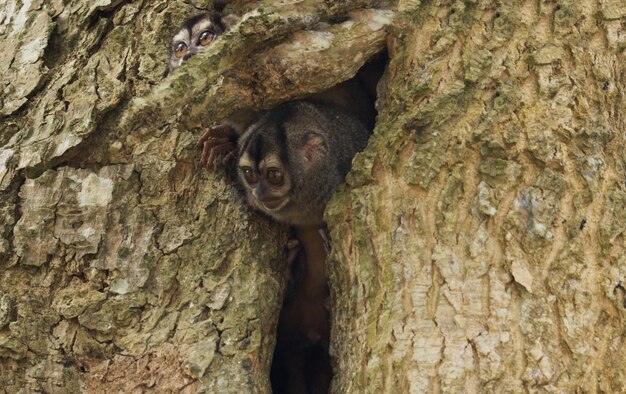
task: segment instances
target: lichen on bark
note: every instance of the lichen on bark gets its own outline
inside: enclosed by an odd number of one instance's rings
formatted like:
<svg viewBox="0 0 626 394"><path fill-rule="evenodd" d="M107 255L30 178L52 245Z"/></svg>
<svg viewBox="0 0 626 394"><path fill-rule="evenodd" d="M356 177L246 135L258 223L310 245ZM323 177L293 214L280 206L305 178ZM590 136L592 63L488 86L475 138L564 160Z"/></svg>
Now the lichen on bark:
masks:
<svg viewBox="0 0 626 394"><path fill-rule="evenodd" d="M355 10L371 1L270 3L258 8L250 2L227 5L235 12L239 6L249 11L238 26L215 43L215 47L163 81L168 39L184 19L203 10L214 9L211 1L189 4L130 1L101 1L93 4L70 2L12 2L0 13L3 59L0 135L0 214L2 218L0 255L0 382L7 391L87 392L149 390L192 392L267 392L269 370L282 291L286 229L249 211L231 178L221 169L210 173L199 167L194 145L200 131L238 107L266 108L277 102L327 88L352 76L369 57L383 48L390 12L382 10ZM330 69L347 56L337 72L304 82L317 72ZM341 14L345 22L316 25ZM148 117L143 111L157 103Z"/></svg>
<svg viewBox="0 0 626 394"><path fill-rule="evenodd" d="M624 180L624 118L621 113L624 64L615 21L624 19L613 12L615 5L592 1L524 2L510 3L456 2L400 2L401 17L396 18L389 46L390 60L385 89L379 97L379 118L370 144L347 181L349 186L336 195L326 212L334 247L329 265L333 297L333 350L336 360L334 391L451 392L571 392L576 390L618 392L624 389L624 364L615 360L625 348L623 290L625 232L622 224Z"/></svg>
<svg viewBox="0 0 626 394"><path fill-rule="evenodd" d="M441 2L303 1L231 2L227 7L251 11L210 49L163 80L167 41L185 17L214 7L212 2L73 1L6 1L0 18L0 136L0 383L7 391L92 392L104 391L267 392L267 377L283 283L285 229L251 212L223 168L211 173L199 168L193 146L201 130L242 107L265 108L324 89L351 77L369 57L387 48L389 65L378 92L378 120L368 148L354 159L353 170L326 212L333 247L329 264L335 392L465 392L584 391L624 392L624 387L626 245L624 137L624 8L619 1L492 2L484 0Z"/></svg>

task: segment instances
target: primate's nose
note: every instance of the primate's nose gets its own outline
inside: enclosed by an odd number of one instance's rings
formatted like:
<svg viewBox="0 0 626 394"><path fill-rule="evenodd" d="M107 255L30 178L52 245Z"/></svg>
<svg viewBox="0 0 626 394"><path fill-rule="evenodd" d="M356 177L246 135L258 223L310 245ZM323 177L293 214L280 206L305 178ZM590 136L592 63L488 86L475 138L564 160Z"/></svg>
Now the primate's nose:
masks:
<svg viewBox="0 0 626 394"><path fill-rule="evenodd" d="M185 61L192 57L194 54L195 53L188 52L183 56L183 60Z"/></svg>

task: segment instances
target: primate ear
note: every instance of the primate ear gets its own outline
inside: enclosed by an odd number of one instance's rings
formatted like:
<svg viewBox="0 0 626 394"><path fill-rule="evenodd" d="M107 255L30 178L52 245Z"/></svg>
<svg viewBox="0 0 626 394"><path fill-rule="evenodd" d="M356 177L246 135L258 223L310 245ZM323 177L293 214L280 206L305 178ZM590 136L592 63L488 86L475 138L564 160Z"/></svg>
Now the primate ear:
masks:
<svg viewBox="0 0 626 394"><path fill-rule="evenodd" d="M300 142L298 150L302 157L305 164L311 165L318 161L322 158L327 155L327 147L326 142L322 135L315 133L311 132L303 136Z"/></svg>

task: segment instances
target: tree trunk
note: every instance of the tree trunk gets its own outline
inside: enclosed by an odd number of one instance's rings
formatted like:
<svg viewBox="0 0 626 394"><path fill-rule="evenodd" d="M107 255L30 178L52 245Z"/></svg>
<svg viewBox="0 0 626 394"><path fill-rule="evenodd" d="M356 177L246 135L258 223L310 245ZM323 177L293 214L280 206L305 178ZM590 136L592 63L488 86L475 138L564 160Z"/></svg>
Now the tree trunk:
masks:
<svg viewBox="0 0 626 394"><path fill-rule="evenodd" d="M266 108L328 88L351 77L370 57L387 48L390 63L378 89L378 120L367 150L357 156L345 188L336 194L326 213L333 248L328 264L331 295L333 392L625 392L626 240L625 87L626 5L619 1L490 2L481 0L448 2L303 1L231 2L226 11L249 11L228 33L165 79L167 42L183 20L213 6L211 1L187 3L107 0L95 3L4 0L0 12L0 145L0 384L6 391L87 392L119 391L266 392L283 284L287 229L251 212L225 168L209 171L199 168L195 141L207 126L241 108Z"/></svg>
<svg viewBox="0 0 626 394"><path fill-rule="evenodd" d="M405 8L394 23L386 88L380 98L378 123L367 150L356 162L346 190L338 194L327 211L333 242L331 269L334 356L336 361L335 392L626 392L625 336L626 214L625 131L624 3L587 1L517 2L458 1L398 5Z"/></svg>

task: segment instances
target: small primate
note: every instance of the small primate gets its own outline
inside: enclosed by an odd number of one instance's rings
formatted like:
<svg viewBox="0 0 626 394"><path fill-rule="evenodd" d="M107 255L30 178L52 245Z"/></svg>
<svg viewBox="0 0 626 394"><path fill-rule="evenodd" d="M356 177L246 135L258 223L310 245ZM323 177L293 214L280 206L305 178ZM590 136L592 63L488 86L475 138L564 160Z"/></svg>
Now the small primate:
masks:
<svg viewBox="0 0 626 394"><path fill-rule="evenodd" d="M367 145L370 132L363 123L346 111L326 103L307 100L300 100L282 104L264 114L243 133L238 141L238 175L246 189L249 205L278 221L298 227L311 227L320 228L323 224L323 214L327 201L340 184L351 167L352 158Z"/></svg>
<svg viewBox="0 0 626 394"><path fill-rule="evenodd" d="M202 149L201 164L211 168L219 154L223 155L223 163L236 158L238 179L243 187L250 205L275 220L293 226L297 240L289 241L287 288L278 326L277 345L272 366L272 384L274 393L327 393L332 379L332 370L328 353L330 330L328 312L325 305L328 294L326 275L326 261L327 251L323 219L323 213L329 199L350 169L353 156L366 146L375 117L373 94L364 88L358 77L312 96L308 99L285 103L268 111L259 112L245 109L237 112L217 126L208 129L196 144ZM188 19L172 40L168 71L173 71L189 58L203 49L221 34L227 25L217 14L205 14ZM375 66L375 72L380 76L379 67ZM371 74L372 66L366 73Z"/></svg>
<svg viewBox="0 0 626 394"><path fill-rule="evenodd" d="M224 32L225 26L221 17L215 13L207 13L192 17L185 21L178 32L173 37L169 48L168 69L168 73L179 67L183 62L198 53L204 49L216 39L220 35Z"/></svg>
<svg viewBox="0 0 626 394"><path fill-rule="evenodd" d="M279 320L276 352L273 367L275 392L300 393L328 393L332 372L328 351L330 325L325 303L328 295L325 263L327 254L323 233L323 214L327 203L350 169L353 156L366 147L370 132L360 120L343 109L326 103L305 100L285 103L265 113L242 134L238 141L238 155L237 171L250 205L277 221L292 225L302 249L292 262L293 284L286 295ZM278 369L282 369L282 379L278 378Z"/></svg>
<svg viewBox="0 0 626 394"><path fill-rule="evenodd" d="M239 18L235 15L231 14L225 16L215 12L196 15L186 20L171 40L168 53L168 66L165 75L167 75L179 67L185 61L205 49L227 29L234 25ZM202 149L205 141L212 139L211 149L205 148L201 157L201 162L204 167L212 167L217 155L225 151L224 163L233 158L237 139L239 134L258 118L258 112L242 108L221 124L207 130L198 142L198 146Z"/></svg>

